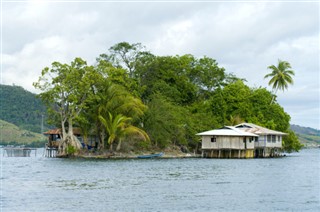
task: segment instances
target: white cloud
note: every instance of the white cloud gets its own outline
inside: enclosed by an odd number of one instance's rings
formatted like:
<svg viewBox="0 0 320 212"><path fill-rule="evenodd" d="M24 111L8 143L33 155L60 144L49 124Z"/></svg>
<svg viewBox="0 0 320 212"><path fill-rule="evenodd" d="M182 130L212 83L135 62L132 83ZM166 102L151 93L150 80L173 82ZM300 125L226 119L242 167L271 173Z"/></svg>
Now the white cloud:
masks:
<svg viewBox="0 0 320 212"><path fill-rule="evenodd" d="M150 43L149 45L154 49L154 51L161 55L166 55L170 54L172 55L179 54L183 54L187 53L182 51L189 45L190 40L192 40L194 36L194 35L190 29L194 27L192 21L188 20L183 20L181 21L177 21L172 23L168 23L161 26L161 30L160 35L155 41Z"/></svg>
<svg viewBox="0 0 320 212"><path fill-rule="evenodd" d="M319 117L319 97L319 76L319 8L317 3L284 3L280 2L230 3L217 2L205 3L81 3L65 3L32 1L28 3L9 3L3 2L3 23L2 27L3 41L2 82L6 84L15 84L20 85L33 92L32 82L36 81L42 69L54 61L69 62L76 57L81 57L92 64L99 54L106 52L109 47L119 42L125 41L133 43L140 42L157 55L192 54L199 57L206 55L213 58L228 71L248 80L248 84L252 86L267 86L267 80L262 79L268 71L267 66L277 63L277 59L288 60L296 71L295 84L284 93L278 93L278 100L292 117L292 122L318 128L318 122L315 117Z"/></svg>

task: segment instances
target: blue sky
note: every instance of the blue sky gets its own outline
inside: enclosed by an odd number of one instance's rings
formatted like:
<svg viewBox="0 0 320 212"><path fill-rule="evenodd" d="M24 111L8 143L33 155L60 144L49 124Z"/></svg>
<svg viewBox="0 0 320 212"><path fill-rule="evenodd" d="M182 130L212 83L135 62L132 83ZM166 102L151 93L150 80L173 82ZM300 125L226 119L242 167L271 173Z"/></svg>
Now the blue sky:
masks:
<svg viewBox="0 0 320 212"><path fill-rule="evenodd" d="M278 59L289 61L296 73L293 86L283 93L279 91L277 100L291 116L291 123L320 129L319 119L320 115L319 97L319 54L320 50L319 37L319 13L320 3L316 1L215 1L190 2L150 1L127 1L123 2L107 1L19 1L1 0L1 84L19 85L32 92L37 92L32 86L32 82L37 80L43 68L50 65L53 61L69 62L76 57L81 57L92 64L99 54L107 52L109 47L119 42L126 41L132 43L141 42L148 50L157 55L193 54L198 57L206 56L214 58L227 71L247 80L247 84L252 87L268 87L267 82L263 77L270 71L266 68L272 64L277 64Z"/></svg>

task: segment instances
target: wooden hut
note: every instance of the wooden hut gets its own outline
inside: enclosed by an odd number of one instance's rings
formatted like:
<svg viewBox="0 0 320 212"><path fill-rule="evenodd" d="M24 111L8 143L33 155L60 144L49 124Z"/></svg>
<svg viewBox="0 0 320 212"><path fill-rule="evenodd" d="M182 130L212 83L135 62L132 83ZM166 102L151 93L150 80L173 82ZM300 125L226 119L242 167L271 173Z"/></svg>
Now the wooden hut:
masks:
<svg viewBox="0 0 320 212"><path fill-rule="evenodd" d="M196 135L202 136L202 157L209 158L254 158L254 141L257 135L252 133L243 131L231 126L226 126L222 128L199 133Z"/></svg>
<svg viewBox="0 0 320 212"><path fill-rule="evenodd" d="M58 129L52 129L48 131L43 133L45 135L48 137L48 143L46 144L45 151L45 156L48 157L56 157L57 152L62 136L62 134L61 129L57 128ZM96 148L98 144L98 140L97 136L91 136L93 135L88 136L87 141L87 143L85 143L80 129L78 128L74 128L73 131L74 134L80 142L82 144L83 148L85 148L89 150Z"/></svg>
<svg viewBox="0 0 320 212"><path fill-rule="evenodd" d="M234 127L244 132L249 132L257 135L260 137L256 137L254 144L255 152L255 157L275 157L280 155L282 146L282 137L288 134L285 133L269 129L250 123L242 123L237 125Z"/></svg>

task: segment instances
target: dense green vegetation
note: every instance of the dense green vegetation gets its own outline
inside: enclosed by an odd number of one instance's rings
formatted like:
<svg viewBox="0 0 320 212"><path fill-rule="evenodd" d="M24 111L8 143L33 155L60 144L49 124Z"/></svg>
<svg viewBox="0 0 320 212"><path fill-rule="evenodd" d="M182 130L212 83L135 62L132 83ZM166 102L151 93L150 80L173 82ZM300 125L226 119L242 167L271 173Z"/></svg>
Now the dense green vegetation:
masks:
<svg viewBox="0 0 320 212"><path fill-rule="evenodd" d="M23 89L23 88L18 86L0 85L0 119L14 124L23 129L39 133L41 132L42 115L44 115L44 119L45 119L47 113L45 105L41 101L40 99L36 98L36 95ZM44 120L44 128L46 129L48 126Z"/></svg>
<svg viewBox="0 0 320 212"><path fill-rule="evenodd" d="M71 132L74 126L80 127L85 135L93 134L99 136L100 144L99 149L108 148L112 151L114 142L119 146L122 142L143 148L165 148L172 145L178 146L185 151L197 150L200 146L199 138L195 134L199 132L228 125L233 125L243 121L250 122L276 130L287 132L291 135L284 139L285 151L298 151L301 147L297 138L289 128L290 117L276 101L276 96L264 88L250 88L245 84L244 80L226 72L214 59L206 57L197 58L192 55L156 56L149 52L140 44L131 44L124 42L112 46L107 53L99 56L95 65L89 66L82 58L77 58L69 64L53 63L51 67L44 68L38 81L33 85L43 92L39 95L49 108L50 117L58 126L63 128L65 147L72 145L77 146ZM136 131L135 136L124 132L129 126L135 127ZM117 132L117 137L110 128L114 125ZM121 120L127 120L121 125Z"/></svg>

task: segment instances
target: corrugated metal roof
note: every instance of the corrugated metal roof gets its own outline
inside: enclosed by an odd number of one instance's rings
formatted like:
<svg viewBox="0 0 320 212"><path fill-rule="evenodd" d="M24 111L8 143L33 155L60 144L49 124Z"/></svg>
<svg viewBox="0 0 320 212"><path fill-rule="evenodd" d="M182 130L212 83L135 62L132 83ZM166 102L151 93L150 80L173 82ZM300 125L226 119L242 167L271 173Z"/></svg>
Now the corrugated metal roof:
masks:
<svg viewBox="0 0 320 212"><path fill-rule="evenodd" d="M202 132L195 135L207 135L224 136L246 136L257 137L258 135L248 132L243 131L231 126L226 126L220 129L218 129Z"/></svg>
<svg viewBox="0 0 320 212"><path fill-rule="evenodd" d="M288 134L279 131L271 130L267 128L262 127L251 123L242 123L235 126L235 127L240 130L246 132L248 132L260 135L286 135Z"/></svg>
<svg viewBox="0 0 320 212"><path fill-rule="evenodd" d="M42 134L48 135L53 134L53 135L57 134L61 134L61 129L57 129L59 128L55 129L52 129L45 132Z"/></svg>

